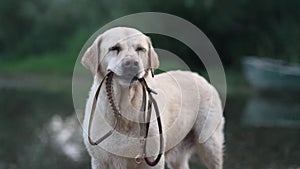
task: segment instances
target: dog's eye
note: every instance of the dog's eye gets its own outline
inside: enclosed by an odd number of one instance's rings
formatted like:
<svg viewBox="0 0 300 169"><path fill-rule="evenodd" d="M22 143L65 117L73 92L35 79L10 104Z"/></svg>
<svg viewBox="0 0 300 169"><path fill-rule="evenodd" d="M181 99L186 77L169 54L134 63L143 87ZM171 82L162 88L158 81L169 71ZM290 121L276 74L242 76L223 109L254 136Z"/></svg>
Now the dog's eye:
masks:
<svg viewBox="0 0 300 169"><path fill-rule="evenodd" d="M146 52L146 49L140 46L136 48L136 51L138 52L142 51L140 52Z"/></svg>
<svg viewBox="0 0 300 169"><path fill-rule="evenodd" d="M118 54L121 50L121 46L120 45L116 45L111 47L110 46L109 51L117 51Z"/></svg>

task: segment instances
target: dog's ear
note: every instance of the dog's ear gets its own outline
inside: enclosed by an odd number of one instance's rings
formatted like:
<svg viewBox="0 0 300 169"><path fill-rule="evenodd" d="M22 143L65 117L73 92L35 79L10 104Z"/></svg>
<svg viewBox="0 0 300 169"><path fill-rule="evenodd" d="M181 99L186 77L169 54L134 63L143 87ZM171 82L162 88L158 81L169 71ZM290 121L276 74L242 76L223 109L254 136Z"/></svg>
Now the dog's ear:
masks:
<svg viewBox="0 0 300 169"><path fill-rule="evenodd" d="M148 59L149 57L148 64L149 68L151 71L152 77L154 77L154 70L158 68L159 67L159 63L158 56L153 47L151 41L149 37L147 38L148 40L148 45L149 49L148 54Z"/></svg>
<svg viewBox="0 0 300 169"><path fill-rule="evenodd" d="M97 72L99 68L99 62L100 48L100 44L102 40L101 36L98 36L91 46L87 49L82 57L81 61L82 65L91 71L94 76Z"/></svg>

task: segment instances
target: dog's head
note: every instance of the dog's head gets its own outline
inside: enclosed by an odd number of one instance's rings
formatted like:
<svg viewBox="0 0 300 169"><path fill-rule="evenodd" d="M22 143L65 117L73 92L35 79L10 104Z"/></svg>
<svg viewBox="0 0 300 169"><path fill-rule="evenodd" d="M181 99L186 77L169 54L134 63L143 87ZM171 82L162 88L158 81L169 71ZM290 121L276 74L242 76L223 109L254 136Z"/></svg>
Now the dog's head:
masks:
<svg viewBox="0 0 300 169"><path fill-rule="evenodd" d="M87 68L95 75L99 74L101 76L105 75L109 71L113 71L118 82L122 85L128 85L134 79L141 78L147 75L149 70L153 71L158 68L159 64L158 58L156 53L153 48L149 37L148 37L136 29L123 27L117 27L109 30L98 36L91 46L87 50L84 54L82 58L81 63Z"/></svg>

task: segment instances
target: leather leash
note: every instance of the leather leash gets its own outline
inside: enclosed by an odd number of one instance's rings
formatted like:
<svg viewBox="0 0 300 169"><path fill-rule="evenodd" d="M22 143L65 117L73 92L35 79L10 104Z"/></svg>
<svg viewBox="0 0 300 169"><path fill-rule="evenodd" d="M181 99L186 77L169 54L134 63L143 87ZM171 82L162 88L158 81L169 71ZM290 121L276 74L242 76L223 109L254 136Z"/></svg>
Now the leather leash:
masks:
<svg viewBox="0 0 300 169"><path fill-rule="evenodd" d="M95 112L96 104L98 100L99 93L104 81L107 80L107 77L111 82L113 74L114 73L110 72L106 74L100 83L94 96L91 113L90 116L88 128L88 139L90 144L93 145L97 145L99 144L111 135L116 128L116 127L121 116L120 112L114 106L113 111L114 115L116 118L113 129L112 129L103 136L95 141L92 140L90 136L91 134L91 128ZM108 80L106 84L107 94L108 98L112 106L112 102L110 101L113 101L111 93L112 89L112 85L110 84L108 84ZM110 90L110 94L108 93Z"/></svg>
<svg viewBox="0 0 300 169"><path fill-rule="evenodd" d="M143 87L143 96L145 96L145 89L148 93L148 108L146 120L144 123L140 123L140 128L146 128L146 133L145 133L143 138L141 138L142 153L138 155L135 159L136 163L139 164L143 161L141 160L144 159L148 165L153 166L157 165L162 155L164 147L164 141L162 127L160 115L157 103L155 99L153 97L151 93L158 94L150 88L148 86L144 78L139 79L139 80ZM156 112L156 116L158 124L159 133L160 137L160 142L159 153L155 159L156 160L151 161L149 157L147 157L146 152L146 148L148 135L150 124L151 115L152 109L152 104L153 104L155 112ZM145 110L146 104L142 104L142 108L140 109L144 110L144 115L146 112L146 108ZM146 103L145 97L143 97L143 103ZM142 135L142 129L140 135L141 137Z"/></svg>
<svg viewBox="0 0 300 169"><path fill-rule="evenodd" d="M144 121L139 123L141 132L140 133L141 140L142 153L138 155L135 159L136 163L138 164L142 163L142 159L144 159L148 165L153 166L157 165L162 155L164 147L164 140L163 136L162 125L159 111L157 103L153 97L151 93L158 94L150 88L149 88L144 78L138 79L142 86L143 92L141 111L145 113L142 113L141 118ZM111 71L104 76L98 87L94 96L88 127L88 140L91 145L97 145L106 139L111 135L112 135L118 124L120 118L123 118L115 103L112 95L113 91L112 79L114 73ZM101 88L106 79L106 93L115 117L115 121L112 129L103 136L95 141L90 138L92 122L94 117L96 106ZM160 138L160 143L159 152L155 160L151 161L146 155L146 148L149 129L152 109L153 104L157 119ZM146 112L146 90L148 94L148 104L147 115L145 118Z"/></svg>

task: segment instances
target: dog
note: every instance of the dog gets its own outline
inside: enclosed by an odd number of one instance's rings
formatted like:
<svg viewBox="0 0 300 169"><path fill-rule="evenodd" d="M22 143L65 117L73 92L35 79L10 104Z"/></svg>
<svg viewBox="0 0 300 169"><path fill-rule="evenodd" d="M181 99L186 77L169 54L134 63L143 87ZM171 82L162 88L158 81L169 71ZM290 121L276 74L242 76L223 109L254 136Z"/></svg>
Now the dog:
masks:
<svg viewBox="0 0 300 169"><path fill-rule="evenodd" d="M157 54L152 46L150 38L134 28L122 27L115 27L98 36L95 40L82 56L81 62L83 66L90 70L94 79L86 105L83 127L83 136L85 145L91 157L91 163L92 169L109 169L116 168L120 169L147 168L153 168L160 169L164 168L166 162L170 169L189 169L188 161L193 153L198 153L206 167L209 169L222 169L223 161L224 136L223 129L224 123L223 111L220 98L215 88L211 85L201 76L193 72L176 70L167 72L152 76L153 71L159 68L159 62ZM154 166L150 166L144 161L137 163L134 157L142 151L139 141L141 128L138 122L141 114L140 107L142 104L143 93L142 88L137 79L144 78L150 88L158 93L152 95L157 102L162 122L162 128L164 140L163 142L164 150L158 163ZM115 128L112 127L116 119L104 89L100 89L98 99L95 108L95 113L92 118L91 133L88 132L95 95L100 83L108 72L113 72L114 74L112 83L114 100L120 112L123 117ZM156 117L152 115L149 132L152 140L147 145L146 151L148 156L154 157L158 154L159 140ZM89 136L93 141L102 136L109 130L113 130L109 137L98 145L92 145L89 140Z"/></svg>

